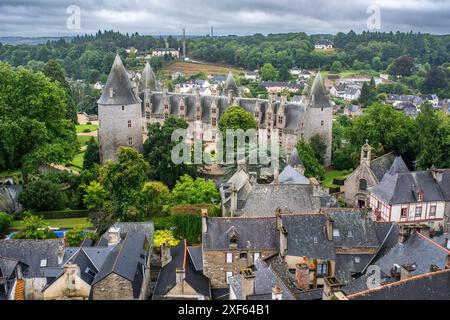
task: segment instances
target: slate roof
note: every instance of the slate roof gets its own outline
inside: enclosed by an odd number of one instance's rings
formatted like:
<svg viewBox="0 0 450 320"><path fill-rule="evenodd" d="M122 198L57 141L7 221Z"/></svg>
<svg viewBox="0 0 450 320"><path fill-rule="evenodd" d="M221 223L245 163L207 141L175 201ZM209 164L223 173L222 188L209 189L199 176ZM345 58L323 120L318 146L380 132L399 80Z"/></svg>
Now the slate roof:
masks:
<svg viewBox="0 0 450 320"><path fill-rule="evenodd" d="M310 184L310 182L308 178L301 174L295 169L290 165L287 165L284 169L280 174L278 179L280 184L285 184L283 183L290 184Z"/></svg>
<svg viewBox="0 0 450 320"><path fill-rule="evenodd" d="M188 251L187 241L185 240L180 242L177 246L171 248L172 261L162 268L158 276L157 282L154 291L153 299L155 300L162 299L176 284L176 268L185 269L185 281L198 293L211 298L211 291L209 279L204 276L202 272L196 270L192 259Z"/></svg>
<svg viewBox="0 0 450 320"><path fill-rule="evenodd" d="M135 94L133 90L131 81L129 78L126 70L118 54L115 59L102 94L100 98L96 103L103 105L118 105L139 104L140 100ZM113 97L110 97L110 92L111 88L113 91Z"/></svg>
<svg viewBox="0 0 450 320"><path fill-rule="evenodd" d="M449 269L428 273L410 278L405 280L385 285L378 288L368 290L351 295L346 297L352 300L450 300L450 269Z"/></svg>
<svg viewBox="0 0 450 320"><path fill-rule="evenodd" d="M151 90L155 90L160 89L157 86L158 82L155 74L150 64L147 62L143 71L139 85L139 90L142 91L146 89Z"/></svg>
<svg viewBox="0 0 450 320"><path fill-rule="evenodd" d="M14 259L9 258L0 256L0 277L4 277L8 279L14 272L16 267L19 263L19 261Z"/></svg>
<svg viewBox="0 0 450 320"><path fill-rule="evenodd" d="M392 164L392 165L388 172L390 175L393 175L397 173L406 173L410 172L408 168L404 162L401 156L397 156Z"/></svg>
<svg viewBox="0 0 450 320"><path fill-rule="evenodd" d="M386 172L390 169L396 157L395 156L393 152L386 154L375 159L370 162L370 168L378 180L379 181L381 181Z"/></svg>
<svg viewBox="0 0 450 320"><path fill-rule="evenodd" d="M296 147L294 147L289 157L288 164L293 167L295 167L302 163L301 159L299 155L298 151Z"/></svg>
<svg viewBox="0 0 450 320"><path fill-rule="evenodd" d="M121 236L125 236L127 233L131 232L140 234L145 236L151 245L152 246L153 246L153 242L154 224L151 222L116 222L112 227L121 229L120 230ZM107 231L106 233L102 235L102 239L103 238L107 240ZM105 244L105 242L102 243ZM106 244L107 246L107 241Z"/></svg>
<svg viewBox="0 0 450 320"><path fill-rule="evenodd" d="M35 278L44 277L44 268L40 268L41 260L46 259L47 261L47 267L58 267L58 259L57 255L59 247L64 246L64 239L34 240L18 240L12 239L10 240L0 240L0 256L17 260L29 266L28 270L24 274L25 278Z"/></svg>
<svg viewBox="0 0 450 320"><path fill-rule="evenodd" d="M424 202L437 201L445 201L446 197L439 184L434 178L431 171L415 171L417 172L399 173L392 175L386 174L379 184L373 187L369 188L370 192L376 197L389 204L414 203L418 201L418 195L419 191L424 191L423 200ZM444 176L448 179L450 175ZM444 182L441 184L446 184L449 182Z"/></svg>
<svg viewBox="0 0 450 320"><path fill-rule="evenodd" d="M230 90L236 95L238 95L239 91L235 80L231 71L230 71L227 76L224 87L224 95L227 95Z"/></svg>
<svg viewBox="0 0 450 320"><path fill-rule="evenodd" d="M310 90L307 90L308 94L309 106L315 108L327 108L331 107L330 98L329 100L328 92L326 88L320 72L318 72L315 78Z"/></svg>
<svg viewBox="0 0 450 320"><path fill-rule="evenodd" d="M276 221L275 217L244 218L244 217L225 218L219 217L212 217L207 219L207 232L202 235L203 250L228 250L230 233L233 229L237 233L238 243L238 248L244 248L258 250L278 250L279 246L279 234L276 228Z"/></svg>
<svg viewBox="0 0 450 320"><path fill-rule="evenodd" d="M196 271L198 271L202 272L204 270L203 269L202 248L198 246L197 247L189 246L191 247L187 247L188 252Z"/></svg>
<svg viewBox="0 0 450 320"><path fill-rule="evenodd" d="M445 169L447 170L435 170L439 172L438 173L442 174L442 178L441 181L438 181L438 185L439 185L442 192L446 201L450 201L450 169Z"/></svg>

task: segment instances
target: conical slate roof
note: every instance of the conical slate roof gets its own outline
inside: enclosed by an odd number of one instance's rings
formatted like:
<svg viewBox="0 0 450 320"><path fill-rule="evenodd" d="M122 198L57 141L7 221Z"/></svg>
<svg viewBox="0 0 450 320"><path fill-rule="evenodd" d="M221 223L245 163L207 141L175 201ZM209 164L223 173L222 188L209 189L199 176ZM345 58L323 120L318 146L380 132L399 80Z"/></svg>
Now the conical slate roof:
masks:
<svg viewBox="0 0 450 320"><path fill-rule="evenodd" d="M294 147L288 161L288 164L293 167L295 167L301 164L302 162L299 155L296 147Z"/></svg>
<svg viewBox="0 0 450 320"><path fill-rule="evenodd" d="M331 107L330 101L329 99L327 90L320 72L318 72L316 76L310 89L307 93L308 93L310 103L310 107L318 108L322 108Z"/></svg>
<svg viewBox="0 0 450 320"><path fill-rule="evenodd" d="M232 91L238 92L238 87L231 71L230 71L227 77L224 88L224 89L227 93L230 90L234 90Z"/></svg>
<svg viewBox="0 0 450 320"><path fill-rule="evenodd" d="M135 95L131 81L128 76L127 72L118 54L115 59L102 94L100 98L96 103L103 105L120 105L137 104L141 102Z"/></svg>
<svg viewBox="0 0 450 320"><path fill-rule="evenodd" d="M141 79L139 85L139 90L142 91L146 89L152 90L156 90L157 88L157 79L155 74L150 64L147 62L143 71Z"/></svg>
<svg viewBox="0 0 450 320"><path fill-rule="evenodd" d="M406 173L410 172L408 168L404 162L401 156L397 156L394 161L389 171L387 172L391 175L394 175L398 173Z"/></svg>

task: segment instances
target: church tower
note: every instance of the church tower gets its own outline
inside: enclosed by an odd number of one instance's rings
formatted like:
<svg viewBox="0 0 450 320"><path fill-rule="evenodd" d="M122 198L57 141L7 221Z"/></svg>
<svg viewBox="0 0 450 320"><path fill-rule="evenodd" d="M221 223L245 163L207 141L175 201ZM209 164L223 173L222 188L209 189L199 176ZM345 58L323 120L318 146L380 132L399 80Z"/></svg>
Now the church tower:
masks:
<svg viewBox="0 0 450 320"><path fill-rule="evenodd" d="M368 143L368 141L366 138L365 144L361 147L360 164L361 166L364 162L365 163L369 166L370 166L371 158L371 147Z"/></svg>
<svg viewBox="0 0 450 320"><path fill-rule="evenodd" d="M325 86L320 72L318 72L310 89L305 90L305 108L308 121L307 120L306 140L309 141L312 136L319 134L324 140L327 146L325 157L325 166L331 166L332 136L332 127L333 109L328 92Z"/></svg>
<svg viewBox="0 0 450 320"><path fill-rule="evenodd" d="M142 119L142 113L141 102L134 92L132 83L128 76L127 72L118 54L115 59L101 97L97 102L98 106L99 132L100 158L102 163L108 160L116 160L115 154L120 146L126 146L133 147L142 153L143 149L143 140L141 123Z"/></svg>

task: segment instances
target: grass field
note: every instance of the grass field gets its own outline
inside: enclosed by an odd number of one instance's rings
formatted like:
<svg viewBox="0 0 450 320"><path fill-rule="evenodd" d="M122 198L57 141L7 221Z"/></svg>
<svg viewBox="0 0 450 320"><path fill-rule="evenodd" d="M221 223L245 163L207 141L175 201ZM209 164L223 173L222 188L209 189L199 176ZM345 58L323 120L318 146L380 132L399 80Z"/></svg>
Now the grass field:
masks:
<svg viewBox="0 0 450 320"><path fill-rule="evenodd" d="M77 136L77 139L81 147L82 146L87 145L87 142L90 140L91 136ZM94 137L95 139L97 138L95 137Z"/></svg>
<svg viewBox="0 0 450 320"><path fill-rule="evenodd" d="M87 220L87 218L69 218L65 219L58 219L44 220L49 227L56 228L75 228L88 229L92 229L93 227L92 223ZM22 220L12 221L10 228L16 230L21 230L25 227Z"/></svg>
<svg viewBox="0 0 450 320"><path fill-rule="evenodd" d="M78 167L83 167L84 152L77 154L71 162L71 164L72 164ZM75 168L72 169L78 170L80 169L75 167Z"/></svg>
<svg viewBox="0 0 450 320"><path fill-rule="evenodd" d="M327 188L333 185L333 179L339 177L347 176L350 172L347 170L340 171L338 170L333 170L325 172L325 178L322 184L323 186L323 187Z"/></svg>
<svg viewBox="0 0 450 320"><path fill-rule="evenodd" d="M199 63L180 61L178 61L164 68L164 72L166 76L170 76L173 72L180 71L187 77L191 76L200 72L207 74L222 75L226 75L230 71L232 71L234 75L241 74L245 71L236 68L236 67L227 66L216 64L203 63Z"/></svg>
<svg viewBox="0 0 450 320"><path fill-rule="evenodd" d="M359 76L378 77L380 73L373 70L345 70L341 72L340 71L339 76L342 78L350 78L354 76ZM329 74L335 74L335 73L328 71L322 71L321 69L321 73L324 77L325 76Z"/></svg>
<svg viewBox="0 0 450 320"><path fill-rule="evenodd" d="M77 125L76 128L76 132L77 134L81 133L85 133L84 132L85 129L89 129L92 133L93 132L97 130L98 130L98 125L90 125L85 124L81 125Z"/></svg>

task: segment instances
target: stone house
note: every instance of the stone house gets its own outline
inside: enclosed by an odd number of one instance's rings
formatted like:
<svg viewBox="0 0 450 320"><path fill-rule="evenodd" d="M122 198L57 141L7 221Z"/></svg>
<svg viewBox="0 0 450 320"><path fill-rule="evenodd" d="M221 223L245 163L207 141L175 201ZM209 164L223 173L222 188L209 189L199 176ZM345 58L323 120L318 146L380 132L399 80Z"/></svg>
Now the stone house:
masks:
<svg viewBox="0 0 450 320"><path fill-rule="evenodd" d="M187 240L182 240L179 245L171 248L165 245L161 246L161 258L162 268L159 274L152 299L155 300L187 299L192 300L207 300L211 299L211 292L210 281L207 277L203 275L203 269L202 252L201 247L188 246Z"/></svg>
<svg viewBox="0 0 450 320"><path fill-rule="evenodd" d="M361 147L360 164L347 178L344 183L344 194L346 205L353 207L368 207L369 193L368 188L375 186L380 182L387 171L391 169L392 165L396 160L396 165L394 169L404 172L409 171L400 156L396 158L392 152L372 160L372 149L366 140L366 143Z"/></svg>

